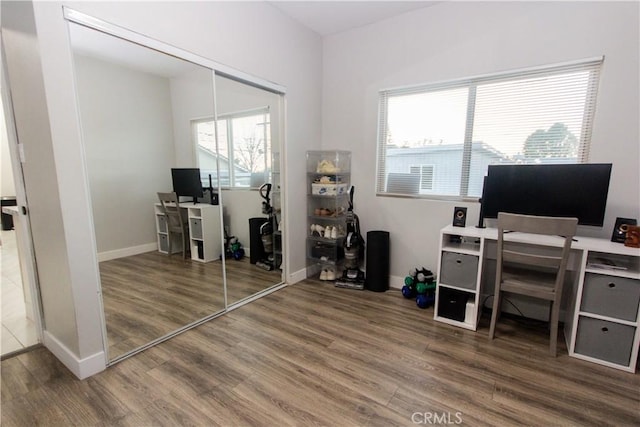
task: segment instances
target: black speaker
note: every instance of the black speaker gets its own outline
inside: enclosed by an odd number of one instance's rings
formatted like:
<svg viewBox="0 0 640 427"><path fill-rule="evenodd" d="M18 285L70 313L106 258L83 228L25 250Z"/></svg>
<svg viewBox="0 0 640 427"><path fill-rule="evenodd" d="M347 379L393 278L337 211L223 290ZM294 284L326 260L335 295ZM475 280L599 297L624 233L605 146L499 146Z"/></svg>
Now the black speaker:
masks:
<svg viewBox="0 0 640 427"><path fill-rule="evenodd" d="M637 220L633 219L617 217L613 230L611 240L613 242L624 243L626 238L627 227L630 225L637 225Z"/></svg>
<svg viewBox="0 0 640 427"><path fill-rule="evenodd" d="M371 291L378 292L384 292L389 289L390 259L390 247L389 232L385 231L367 231L366 248L366 271L365 288Z"/></svg>
<svg viewBox="0 0 640 427"><path fill-rule="evenodd" d="M464 227L465 227L466 223L467 209L466 207L455 207L454 209L453 222L453 226Z"/></svg>
<svg viewBox="0 0 640 427"><path fill-rule="evenodd" d="M250 242L250 253L249 255L251 264L256 264L256 262L263 260L266 256L261 239L260 228L269 219L261 217L255 218L249 218Z"/></svg>

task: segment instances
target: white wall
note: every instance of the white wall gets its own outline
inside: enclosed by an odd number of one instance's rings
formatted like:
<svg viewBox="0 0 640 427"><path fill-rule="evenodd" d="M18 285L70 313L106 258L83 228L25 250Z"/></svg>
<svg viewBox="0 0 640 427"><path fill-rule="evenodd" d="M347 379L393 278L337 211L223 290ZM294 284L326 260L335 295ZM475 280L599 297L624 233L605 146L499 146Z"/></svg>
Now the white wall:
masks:
<svg viewBox="0 0 640 427"><path fill-rule="evenodd" d="M174 167L196 167L196 157L191 125L191 120L204 118L213 117L214 111L213 78L213 70L203 67L199 67L193 71L170 79L171 98L173 114L173 125L176 156L176 161Z"/></svg>
<svg viewBox="0 0 640 427"><path fill-rule="evenodd" d="M605 226L601 229L582 229L579 233L609 238L616 216L640 218L639 137L639 3L633 2L446 2L324 39L323 66L323 149L344 149L353 151L352 181L356 188L354 209L359 214L363 231L379 229L390 231L391 241L391 273L397 283L411 268L422 266L436 271L439 229L452 222L454 206L469 206L468 223L477 224L478 204L376 197L374 185L376 162L378 91L386 88L446 80L605 55L592 139L591 162L613 162L613 170Z"/></svg>
<svg viewBox="0 0 640 427"><path fill-rule="evenodd" d="M157 202L156 192L169 190L171 184L170 168L175 164L171 100L168 79L154 75L137 71L87 56L75 55L75 70L87 168L89 178L97 247L99 253L156 243L153 204Z"/></svg>

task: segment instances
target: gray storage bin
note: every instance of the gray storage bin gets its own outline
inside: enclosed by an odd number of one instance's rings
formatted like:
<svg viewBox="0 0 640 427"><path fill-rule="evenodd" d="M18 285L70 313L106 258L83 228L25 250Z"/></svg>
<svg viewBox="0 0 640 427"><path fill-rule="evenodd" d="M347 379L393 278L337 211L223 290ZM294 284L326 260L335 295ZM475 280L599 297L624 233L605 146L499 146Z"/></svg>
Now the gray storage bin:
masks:
<svg viewBox="0 0 640 427"><path fill-rule="evenodd" d="M168 252L169 248L168 241L168 236L165 234L159 234L159 250L162 252Z"/></svg>
<svg viewBox="0 0 640 427"><path fill-rule="evenodd" d="M640 281L634 279L589 273L588 272L585 276L581 306L580 310L582 311L634 322L637 318L638 307L640 300Z"/></svg>
<svg viewBox="0 0 640 427"><path fill-rule="evenodd" d="M575 349L575 353L624 366L628 366L630 361L635 332L635 327L588 317L580 316L577 331Z"/></svg>
<svg viewBox="0 0 640 427"><path fill-rule="evenodd" d="M439 283L472 290L476 290L476 285L478 266L478 256L463 254L452 252L443 252Z"/></svg>
<svg viewBox="0 0 640 427"><path fill-rule="evenodd" d="M202 239L203 237L202 227L202 223L200 218L190 218L189 220L190 224L189 225L191 232L191 237L197 239Z"/></svg>
<svg viewBox="0 0 640 427"><path fill-rule="evenodd" d="M158 224L158 231L161 232L165 233L167 232L167 228L166 217L163 215L159 215L157 216Z"/></svg>

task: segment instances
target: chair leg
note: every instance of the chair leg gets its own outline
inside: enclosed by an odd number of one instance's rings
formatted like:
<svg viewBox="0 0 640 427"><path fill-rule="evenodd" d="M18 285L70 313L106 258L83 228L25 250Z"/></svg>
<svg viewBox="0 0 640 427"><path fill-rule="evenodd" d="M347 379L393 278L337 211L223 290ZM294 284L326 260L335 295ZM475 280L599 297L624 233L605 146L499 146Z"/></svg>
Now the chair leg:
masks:
<svg viewBox="0 0 640 427"><path fill-rule="evenodd" d="M171 256L172 254L172 238L171 231L168 231L167 235L168 243L168 256Z"/></svg>
<svg viewBox="0 0 640 427"><path fill-rule="evenodd" d="M499 315L500 307L500 297L501 293L500 290L496 290L494 294L493 306L490 326L489 337L491 339L493 339L495 335L495 331L497 320Z"/></svg>
<svg viewBox="0 0 640 427"><path fill-rule="evenodd" d="M182 245L183 259L186 260L187 258L187 246L186 237L183 233L182 238Z"/></svg>
<svg viewBox="0 0 640 427"><path fill-rule="evenodd" d="M551 308L550 331L550 354L555 357L557 356L557 342L558 332L559 312L560 306L559 301L554 301Z"/></svg>

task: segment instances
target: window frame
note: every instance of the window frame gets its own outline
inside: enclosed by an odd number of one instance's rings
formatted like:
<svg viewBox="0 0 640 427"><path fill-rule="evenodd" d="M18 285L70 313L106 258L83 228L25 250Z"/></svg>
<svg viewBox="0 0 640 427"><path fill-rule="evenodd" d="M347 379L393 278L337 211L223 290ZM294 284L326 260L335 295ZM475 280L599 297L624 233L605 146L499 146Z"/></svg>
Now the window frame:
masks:
<svg viewBox="0 0 640 427"><path fill-rule="evenodd" d="M387 197L397 197L460 201L477 201L478 197L468 195L469 188L472 154L476 96L477 87L482 84L522 80L534 77L557 75L574 71L590 70L586 99L593 100L589 108L585 106L583 123L579 139L578 157L576 163L588 163L592 129L597 101L597 94L601 69L605 56L599 56L591 58L551 65L546 65L481 75L459 79L384 89L379 91L379 98L375 187L376 196ZM468 93L466 122L465 126L460 181L460 190L458 195L431 194L396 194L386 192L385 185L387 174L386 165L387 150L386 143L388 132L387 122L389 107L389 99L395 96L399 96L455 89L458 88L468 88Z"/></svg>
<svg viewBox="0 0 640 427"><path fill-rule="evenodd" d="M200 162L200 145L197 130L197 124L212 122L214 126L214 140L216 148L216 176L215 180L217 184L213 187L218 187L222 189L247 190L255 190L259 187L252 187L250 181L249 186L236 186L237 179L234 166L235 151L233 143L233 120L243 118L264 115L269 119L265 122L264 129L265 175L270 176L272 172L270 161L266 158L271 154L270 134L271 114L269 106L250 109L217 115L217 117L208 117L191 120L192 137L195 149L195 161L199 168L201 167ZM227 159L228 165L228 185L220 185L220 158L217 154L219 151L219 128L222 122L226 122L226 146L228 155Z"/></svg>

